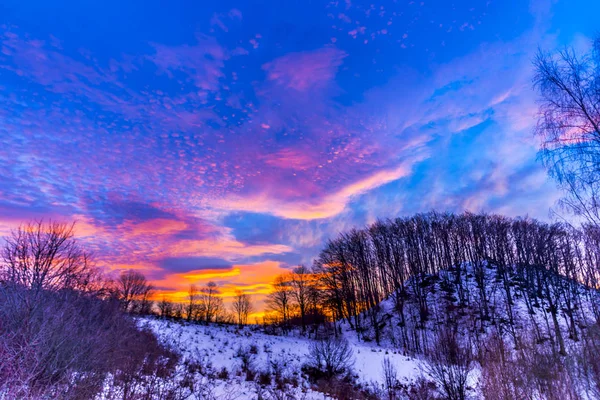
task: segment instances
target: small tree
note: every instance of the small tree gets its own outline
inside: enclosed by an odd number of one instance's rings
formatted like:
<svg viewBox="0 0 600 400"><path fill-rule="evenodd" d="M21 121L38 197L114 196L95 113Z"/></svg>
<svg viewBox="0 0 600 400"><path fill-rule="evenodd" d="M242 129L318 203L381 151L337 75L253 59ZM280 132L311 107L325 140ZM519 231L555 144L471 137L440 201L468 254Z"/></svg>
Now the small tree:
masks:
<svg viewBox="0 0 600 400"><path fill-rule="evenodd" d="M290 278L290 282L292 290L291 293L300 313L302 332L306 332L306 315L308 310L310 290L312 283L311 271L305 266L302 265L295 268L292 272Z"/></svg>
<svg viewBox="0 0 600 400"><path fill-rule="evenodd" d="M389 400L393 400L397 399L397 392L398 384L397 369L388 357L384 358L382 365L384 381L386 393Z"/></svg>
<svg viewBox="0 0 600 400"><path fill-rule="evenodd" d="M189 322L197 318L198 310L198 291L195 285L191 284L188 291L188 301L186 305L186 311L185 309L186 317L187 321Z"/></svg>
<svg viewBox="0 0 600 400"><path fill-rule="evenodd" d="M219 318L224 310L223 301L219 296L218 298L219 292L216 283L211 281L199 292L199 305L202 316L202 320L207 323L214 321L218 322Z"/></svg>
<svg viewBox="0 0 600 400"><path fill-rule="evenodd" d="M177 319L179 319L183 318L184 310L184 305L180 303L174 303L172 304L173 310L173 317Z"/></svg>
<svg viewBox="0 0 600 400"><path fill-rule="evenodd" d="M150 295L153 290L153 286L149 283L144 275L138 271L130 270L122 271L116 282L116 290L117 296L121 302L124 310L129 311L136 311L142 314L148 313L150 307L149 302Z"/></svg>
<svg viewBox="0 0 600 400"><path fill-rule="evenodd" d="M169 318L173 316L173 304L169 301L167 300L165 296L163 296L161 301L159 302L158 306L161 317L165 318Z"/></svg>
<svg viewBox="0 0 600 400"><path fill-rule="evenodd" d="M287 326L290 316L290 310L292 299L292 289L290 283L289 276L283 275L278 275L272 285L273 291L267 296L267 304L269 309L277 313L281 317L282 325Z"/></svg>

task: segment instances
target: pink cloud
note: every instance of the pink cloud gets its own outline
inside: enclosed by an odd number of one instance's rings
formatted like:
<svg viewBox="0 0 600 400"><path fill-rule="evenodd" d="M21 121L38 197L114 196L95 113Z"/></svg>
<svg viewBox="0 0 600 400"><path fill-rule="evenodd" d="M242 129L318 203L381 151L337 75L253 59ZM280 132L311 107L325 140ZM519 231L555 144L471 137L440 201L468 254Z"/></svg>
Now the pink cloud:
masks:
<svg viewBox="0 0 600 400"><path fill-rule="evenodd" d="M183 221L166 219L162 218L159 218L136 224L127 223L126 227L132 236L149 235L167 235L176 233L184 230L189 226Z"/></svg>
<svg viewBox="0 0 600 400"><path fill-rule="evenodd" d="M314 159L308 152L301 149L285 148L273 153L269 153L262 156L262 158L267 165L279 168L297 170L305 170L318 165L319 161Z"/></svg>
<svg viewBox="0 0 600 400"><path fill-rule="evenodd" d="M321 49L309 52L293 53L282 56L269 63L263 65L263 69L267 72L267 78L284 87L293 89L301 92L325 86L328 83L335 77L338 68L346 57L346 53L333 47L327 47Z"/></svg>
<svg viewBox="0 0 600 400"><path fill-rule="evenodd" d="M287 199L265 193L241 198L232 197L218 201L212 206L225 210L248 211L266 213L285 218L307 220L330 218L340 214L353 199L381 186L409 175L414 164L424 159L425 155L415 155L414 157L401 163L393 168L376 171L369 175L354 180L331 193L320 196L314 201L303 199Z"/></svg>

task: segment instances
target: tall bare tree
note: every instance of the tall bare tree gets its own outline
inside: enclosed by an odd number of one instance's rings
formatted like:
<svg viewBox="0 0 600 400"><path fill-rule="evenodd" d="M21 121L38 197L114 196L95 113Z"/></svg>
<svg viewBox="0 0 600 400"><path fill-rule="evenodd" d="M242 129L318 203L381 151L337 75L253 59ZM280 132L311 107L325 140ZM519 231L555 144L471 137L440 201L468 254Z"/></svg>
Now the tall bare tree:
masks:
<svg viewBox="0 0 600 400"><path fill-rule="evenodd" d="M204 322L209 323L214 321L218 322L217 320L221 315L223 311L223 300L219 296L219 290L216 283L211 281L199 292L199 304Z"/></svg>
<svg viewBox="0 0 600 400"><path fill-rule="evenodd" d="M310 291L312 284L312 275L310 269L302 265L295 268L292 272L290 276L291 295L297 306L300 313L302 330L304 333L306 330L306 315L308 310Z"/></svg>
<svg viewBox="0 0 600 400"><path fill-rule="evenodd" d="M240 290L236 290L233 305L233 310L236 316L238 325L242 325L247 324L249 315L254 310L250 295L247 294Z"/></svg>
<svg viewBox="0 0 600 400"><path fill-rule="evenodd" d="M595 41L592 53L579 56L573 49L566 49L553 54L540 52L534 61L536 72L534 83L540 97L539 118L536 131L543 141L541 156L551 175L567 193L561 201L562 206L576 215L581 216L594 225L600 226L600 63L600 37Z"/></svg>
<svg viewBox="0 0 600 400"><path fill-rule="evenodd" d="M197 318L198 310L198 297L199 293L197 287L193 284L191 284L188 291L188 297L187 295L188 302L186 305L186 311L185 309L186 318L188 322L192 320Z"/></svg>

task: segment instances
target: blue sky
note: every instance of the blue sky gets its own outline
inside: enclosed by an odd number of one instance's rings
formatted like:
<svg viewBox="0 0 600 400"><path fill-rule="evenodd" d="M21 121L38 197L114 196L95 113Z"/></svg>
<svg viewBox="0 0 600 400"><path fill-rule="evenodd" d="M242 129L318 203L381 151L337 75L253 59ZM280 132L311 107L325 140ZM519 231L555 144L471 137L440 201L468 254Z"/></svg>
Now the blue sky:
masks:
<svg viewBox="0 0 600 400"><path fill-rule="evenodd" d="M78 222L78 233L94 252L98 264L109 270L140 268L165 292L177 299L189 284L217 280L226 292L242 286L250 293L264 294L273 276L298 263L309 263L326 241L344 230L385 218L432 210L460 212L466 210L530 216L544 219L560 195L536 159L537 139L533 136L536 108L531 61L538 48L553 50L569 45L584 51L597 30L598 1L388 1L376 2L351 1L209 2L110 1L94 4L79 2L5 1L0 6L0 229L4 234L22 222L42 217Z"/></svg>

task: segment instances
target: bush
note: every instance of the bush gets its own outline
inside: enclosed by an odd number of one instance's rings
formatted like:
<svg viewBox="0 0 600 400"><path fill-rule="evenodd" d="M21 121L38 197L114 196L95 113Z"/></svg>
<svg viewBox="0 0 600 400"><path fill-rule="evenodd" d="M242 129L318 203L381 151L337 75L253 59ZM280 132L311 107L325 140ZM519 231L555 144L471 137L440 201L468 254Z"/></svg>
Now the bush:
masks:
<svg viewBox="0 0 600 400"><path fill-rule="evenodd" d="M263 371L258 374L258 382L260 385L267 386L271 384L272 380L272 376L270 372L268 371Z"/></svg>
<svg viewBox="0 0 600 400"><path fill-rule="evenodd" d="M126 383L135 374L153 374L164 375L174 367L177 357L159 345L155 337L149 332L140 332L132 318L122 313L117 302L109 300L103 300L91 295L67 289L56 292L43 290L35 293L29 289L16 285L0 285L0 365L0 392L11 398L33 397L90 398L101 389L108 373L113 373L117 382Z"/></svg>
<svg viewBox="0 0 600 400"><path fill-rule="evenodd" d="M242 347L240 346L236 352L236 357L240 358L241 364L241 368L242 372L246 373L254 369L254 362L256 355L252 352L250 348ZM254 379L249 379L252 380Z"/></svg>
<svg viewBox="0 0 600 400"><path fill-rule="evenodd" d="M223 380L227 380L229 377L229 372L226 367L223 367L219 373L217 374L217 378Z"/></svg>
<svg viewBox="0 0 600 400"><path fill-rule="evenodd" d="M313 389L322 393L326 394L328 398L339 399L368 400L380 400L381 398L376 388L366 386L362 387L354 382L351 376L348 375L343 377L334 377L328 380L319 380Z"/></svg>
<svg viewBox="0 0 600 400"><path fill-rule="evenodd" d="M347 340L340 337L328 337L323 339L313 341L309 347L308 363L305 365L304 370L311 380L315 381L321 378L330 379L351 371L354 363L352 350Z"/></svg>
<svg viewBox="0 0 600 400"><path fill-rule="evenodd" d="M421 377L409 385L402 388L402 393L405 399L410 400L438 400L439 398L436 394L436 384Z"/></svg>

